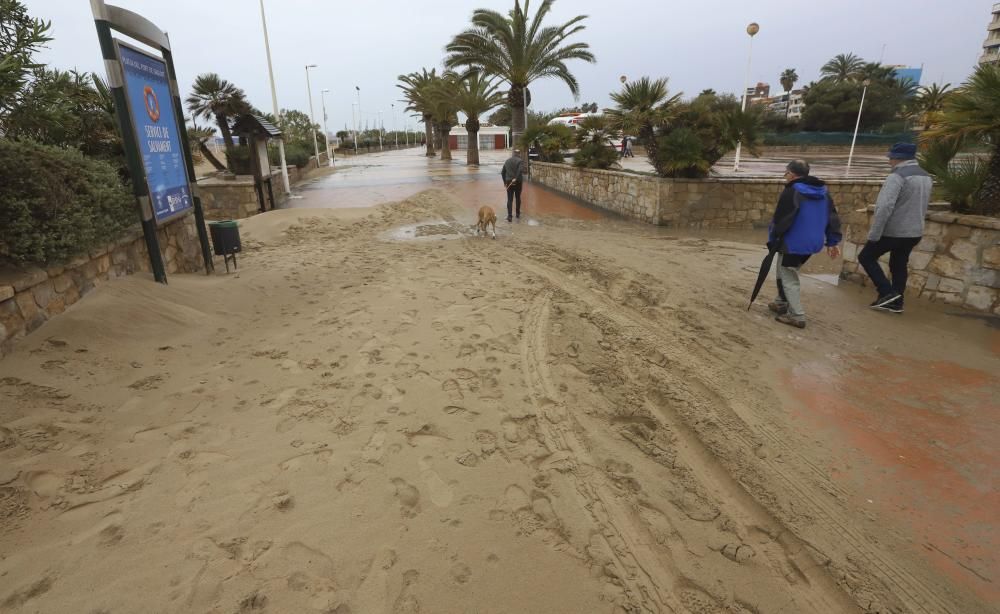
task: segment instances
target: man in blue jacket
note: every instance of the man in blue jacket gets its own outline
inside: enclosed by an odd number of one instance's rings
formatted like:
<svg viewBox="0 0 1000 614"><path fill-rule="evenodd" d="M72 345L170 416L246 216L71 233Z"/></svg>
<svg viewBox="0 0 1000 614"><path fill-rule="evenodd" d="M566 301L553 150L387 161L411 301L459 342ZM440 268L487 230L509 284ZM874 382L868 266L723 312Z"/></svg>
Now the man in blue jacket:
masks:
<svg viewBox="0 0 1000 614"><path fill-rule="evenodd" d="M780 256L777 268L778 278L778 297L768 307L777 314L776 321L799 328L806 327L805 313L800 298L799 269L812 255L821 252L825 246L830 257L835 260L840 254L839 244L842 239L839 216L823 181L809 175L810 167L805 161L796 160L789 163L784 174L786 185L780 196L769 229L769 247L776 249Z"/></svg>

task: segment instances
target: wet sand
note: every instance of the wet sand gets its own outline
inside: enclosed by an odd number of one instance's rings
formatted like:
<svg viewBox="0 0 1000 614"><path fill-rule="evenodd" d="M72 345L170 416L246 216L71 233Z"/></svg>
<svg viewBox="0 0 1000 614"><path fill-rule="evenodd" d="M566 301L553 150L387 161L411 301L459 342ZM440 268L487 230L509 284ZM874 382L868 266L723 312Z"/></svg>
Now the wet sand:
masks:
<svg viewBox="0 0 1000 614"><path fill-rule="evenodd" d="M277 210L240 223L247 251L232 276L174 276L165 288L139 276L109 283L25 339L0 365L0 611L25 612L691 612L991 612L997 602L997 403L1000 386L1000 332L988 322L914 301L903 318L866 311L867 292L807 278L803 288L811 326L801 331L776 324L761 304L746 312L746 298L763 248L731 238L686 236L619 220L537 189L525 189L525 222L499 225L496 241L472 233L476 205L496 198L489 186L464 177L419 188L396 204L368 208L366 191L328 188L302 195L329 203L329 208ZM409 183L378 188L406 193Z"/></svg>

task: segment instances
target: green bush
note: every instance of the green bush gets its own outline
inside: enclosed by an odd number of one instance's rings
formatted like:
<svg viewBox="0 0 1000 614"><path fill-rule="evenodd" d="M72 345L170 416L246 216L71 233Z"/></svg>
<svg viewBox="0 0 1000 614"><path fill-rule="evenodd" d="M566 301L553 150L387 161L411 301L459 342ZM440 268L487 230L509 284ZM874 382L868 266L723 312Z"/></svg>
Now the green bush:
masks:
<svg viewBox="0 0 1000 614"><path fill-rule="evenodd" d="M580 168L601 169L608 169L618 164L619 155L618 151L611 146L592 142L583 145L574 156L573 161L573 165Z"/></svg>
<svg viewBox="0 0 1000 614"><path fill-rule="evenodd" d="M0 257L17 263L59 264L78 254L108 243L120 237L123 231L137 222L133 197L122 184L116 168L105 162L84 157L79 151L42 145L28 141L12 141L0 138Z"/></svg>
<svg viewBox="0 0 1000 614"><path fill-rule="evenodd" d="M564 151L572 147L574 139L573 131L568 127L560 125L546 125L532 126L522 135L521 146L527 151L537 149L540 161L545 162L559 163L564 161Z"/></svg>
<svg viewBox="0 0 1000 614"><path fill-rule="evenodd" d="M311 146L307 147L304 143L294 141L286 144L285 148L286 160L287 164L296 166L300 168L304 168L308 166L310 158L313 154Z"/></svg>

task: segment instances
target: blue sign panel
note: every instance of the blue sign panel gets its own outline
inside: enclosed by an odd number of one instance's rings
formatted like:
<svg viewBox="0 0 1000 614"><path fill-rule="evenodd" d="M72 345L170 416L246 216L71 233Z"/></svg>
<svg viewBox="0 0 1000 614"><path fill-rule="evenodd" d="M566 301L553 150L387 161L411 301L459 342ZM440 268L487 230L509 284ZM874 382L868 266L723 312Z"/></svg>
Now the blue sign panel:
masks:
<svg viewBox="0 0 1000 614"><path fill-rule="evenodd" d="M186 172L185 160L176 122L166 65L161 60L118 43L119 54L124 72L125 88L129 103L129 110L145 170L149 193L155 219L159 223L187 210L193 205Z"/></svg>

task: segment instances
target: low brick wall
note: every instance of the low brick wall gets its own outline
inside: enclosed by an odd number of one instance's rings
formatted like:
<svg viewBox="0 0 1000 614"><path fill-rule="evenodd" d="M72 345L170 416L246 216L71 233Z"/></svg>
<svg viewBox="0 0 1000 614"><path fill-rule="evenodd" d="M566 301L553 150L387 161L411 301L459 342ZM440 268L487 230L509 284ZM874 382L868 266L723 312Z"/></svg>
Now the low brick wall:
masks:
<svg viewBox="0 0 1000 614"><path fill-rule="evenodd" d="M670 179L617 171L579 169L571 165L531 162L531 180L537 183L629 218L652 224L688 228L728 228L743 229L766 226L785 182L780 178L755 176L696 179ZM839 210L862 207L875 200L882 182L874 179L828 180L831 194Z"/></svg>
<svg viewBox="0 0 1000 614"><path fill-rule="evenodd" d="M924 238L912 253L907 287L910 293L924 299L960 306L974 311L1000 315L1000 219L940 212L928 213ZM875 208L867 207L851 213L845 225L844 264L840 278L869 285L870 281L857 261L857 255L866 242L868 229Z"/></svg>
<svg viewBox="0 0 1000 614"><path fill-rule="evenodd" d="M0 357L8 352L15 341L36 329L51 317L59 314L103 282L139 271L150 272L148 253L140 228L136 227L115 243L79 256L64 265L45 269L34 267L25 268L9 267L0 269ZM158 236L166 270L169 274L195 272L204 268L193 214L189 213L158 229Z"/></svg>
<svg viewBox="0 0 1000 614"><path fill-rule="evenodd" d="M241 219L256 215L260 210L260 205L252 176L246 175L226 178L217 176L202 178L197 183L197 192L201 200L206 219L211 221ZM280 169L274 169L272 173L272 187L277 206L284 201L283 181ZM288 166L289 184L294 184L301 180L303 173L298 167ZM320 155L325 164L326 157L325 153ZM312 156L310 164L314 164L315 160Z"/></svg>

